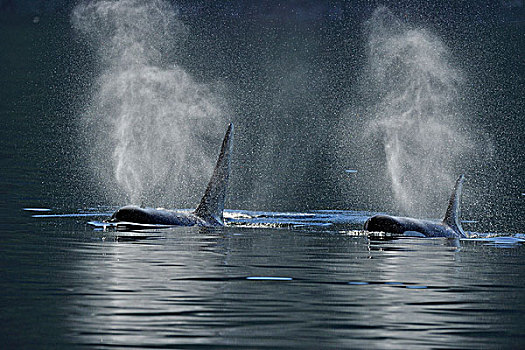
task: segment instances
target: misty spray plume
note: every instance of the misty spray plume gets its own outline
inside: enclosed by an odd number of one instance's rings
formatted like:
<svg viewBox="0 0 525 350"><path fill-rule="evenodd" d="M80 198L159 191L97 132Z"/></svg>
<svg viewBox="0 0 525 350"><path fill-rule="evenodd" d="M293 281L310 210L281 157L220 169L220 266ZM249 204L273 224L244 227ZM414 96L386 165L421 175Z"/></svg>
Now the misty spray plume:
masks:
<svg viewBox="0 0 525 350"><path fill-rule="evenodd" d="M475 147L466 130L464 115L466 99L462 94L463 74L453 63L450 52L440 38L424 29L412 27L399 19L387 8L381 7L376 10L366 25L367 43L367 62L363 71L360 89L361 105L358 109L359 128L362 132L359 149L364 155L371 179L370 183L390 182L393 195L393 205L404 213L415 214L439 213L447 200L456 178L462 170L461 161ZM384 170L385 179L378 173L378 169ZM390 199L388 193L381 193L384 199Z"/></svg>
<svg viewBox="0 0 525 350"><path fill-rule="evenodd" d="M120 0L116 1L88 1L80 4L73 10L72 21L76 30L92 44L97 54L98 79L95 84L92 98L83 119L87 137L87 147L95 174L99 177L106 193L118 200L125 200L135 204L164 205L189 198L194 202L196 188L204 190L206 180L211 173L219 145L213 142L210 150L208 143L215 140L220 140L226 124L223 117L222 104L210 86L196 82L185 70L172 62L178 46L189 32L178 18L176 9L165 1Z"/></svg>

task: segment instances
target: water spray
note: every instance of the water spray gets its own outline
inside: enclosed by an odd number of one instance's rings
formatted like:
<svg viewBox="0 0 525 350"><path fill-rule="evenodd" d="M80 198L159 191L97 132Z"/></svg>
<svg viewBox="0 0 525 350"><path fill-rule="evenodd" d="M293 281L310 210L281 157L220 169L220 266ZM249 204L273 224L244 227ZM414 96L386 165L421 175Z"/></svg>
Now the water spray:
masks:
<svg viewBox="0 0 525 350"><path fill-rule="evenodd" d="M86 148L89 152L92 168L96 176L100 177L106 194L115 195L116 201L125 201L137 204L160 205L171 205L182 200L195 201L194 194L199 185L203 187L212 170L216 147L208 147L207 140L220 138L224 124L223 103L210 85L197 82L187 71L173 62L178 48L189 31L177 17L177 9L165 1L120 0L116 1L90 1L79 4L74 10L72 17L73 25L83 37L90 41L96 51L99 72L93 95L83 119L87 137Z"/></svg>
<svg viewBox="0 0 525 350"><path fill-rule="evenodd" d="M406 214L437 213L442 209L436 204L445 202L450 187L461 170L458 164L473 148L474 144L466 130L463 113L466 101L462 93L462 87L465 81L464 75L456 66L449 50L441 39L426 29L413 27L397 18L391 11L384 7L379 7L366 25L367 41L367 64L362 75L361 88L364 104L361 108L366 121L360 127L365 131L361 142L378 144L383 149L373 154L368 150L363 150L369 162L384 163L385 177L389 180L397 208Z"/></svg>

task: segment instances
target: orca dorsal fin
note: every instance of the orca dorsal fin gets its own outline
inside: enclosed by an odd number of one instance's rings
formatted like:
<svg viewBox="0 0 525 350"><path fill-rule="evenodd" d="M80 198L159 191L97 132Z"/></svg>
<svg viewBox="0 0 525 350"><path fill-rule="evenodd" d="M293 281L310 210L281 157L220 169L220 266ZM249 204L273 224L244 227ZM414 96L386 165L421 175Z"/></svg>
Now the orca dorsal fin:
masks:
<svg viewBox="0 0 525 350"><path fill-rule="evenodd" d="M233 147L233 123L230 123L222 143L222 145L218 159L214 170L208 185L199 205L193 213L211 225L223 225L223 214L225 198L230 172L230 160Z"/></svg>
<svg viewBox="0 0 525 350"><path fill-rule="evenodd" d="M464 175L462 173L457 180L453 191L451 195L445 216L442 222L447 225L456 231L463 235L464 235L464 232L460 222L460 202L462 190L462 187L464 179Z"/></svg>

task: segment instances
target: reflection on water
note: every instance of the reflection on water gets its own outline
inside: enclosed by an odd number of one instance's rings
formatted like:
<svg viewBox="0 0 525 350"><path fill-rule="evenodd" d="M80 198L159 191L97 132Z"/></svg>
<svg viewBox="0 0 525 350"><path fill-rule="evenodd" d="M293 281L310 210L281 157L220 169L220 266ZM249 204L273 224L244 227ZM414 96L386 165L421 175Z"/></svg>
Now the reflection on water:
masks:
<svg viewBox="0 0 525 350"><path fill-rule="evenodd" d="M68 347L75 344L95 348L121 347L138 348L238 347L335 348L384 348L386 343L396 347L442 347L469 348L483 346L516 346L524 341L521 330L525 305L522 290L524 286L524 248L522 244L502 245L482 239L457 241L445 239L372 239L356 232L326 227L318 231L302 226L283 229L240 227L236 225L220 229L185 227L135 232L94 231L86 225L86 217L35 218L24 237L23 249L11 244L4 261L20 261L20 265L6 264L7 278L1 286L33 296L32 309L19 313L20 301L13 295L5 305L4 312L14 323L30 315L29 325L40 325L39 315L56 321L56 347ZM288 215L296 219L312 216L289 213L273 213L279 221ZM30 263L35 257L40 264Z"/></svg>

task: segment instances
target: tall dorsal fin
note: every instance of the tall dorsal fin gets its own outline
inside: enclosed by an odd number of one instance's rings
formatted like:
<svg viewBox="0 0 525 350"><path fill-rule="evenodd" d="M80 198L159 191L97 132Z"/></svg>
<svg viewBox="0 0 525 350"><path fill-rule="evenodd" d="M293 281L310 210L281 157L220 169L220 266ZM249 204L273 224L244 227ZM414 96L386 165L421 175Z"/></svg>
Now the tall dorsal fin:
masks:
<svg viewBox="0 0 525 350"><path fill-rule="evenodd" d="M230 171L230 160L233 147L233 124L230 123L223 141L221 149L214 171L204 194L197 209L193 213L201 218L211 225L223 225L223 214L226 190L227 188Z"/></svg>
<svg viewBox="0 0 525 350"><path fill-rule="evenodd" d="M460 202L462 190L462 187L464 179L464 175L462 173L457 180L453 191L451 195L446 213L444 218L443 223L447 225L464 236L464 232L459 219L460 215Z"/></svg>

